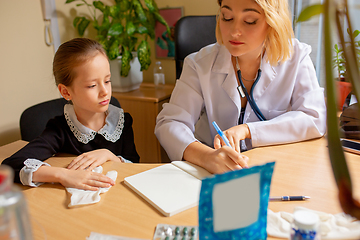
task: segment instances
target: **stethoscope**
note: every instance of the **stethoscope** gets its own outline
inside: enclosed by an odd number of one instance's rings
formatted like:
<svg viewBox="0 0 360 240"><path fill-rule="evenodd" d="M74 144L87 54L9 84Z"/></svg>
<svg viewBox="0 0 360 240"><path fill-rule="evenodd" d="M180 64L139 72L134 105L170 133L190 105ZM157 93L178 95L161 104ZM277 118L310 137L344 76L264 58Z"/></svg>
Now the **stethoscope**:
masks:
<svg viewBox="0 0 360 240"><path fill-rule="evenodd" d="M236 63L237 73L239 80L240 84L237 88L242 98L246 97L251 107L256 115L259 119L261 121L265 121L266 119L258 107L253 97L253 91L255 87L261 76L261 70L259 67L256 78L250 90L250 95L249 95L245 86L243 83L241 75L240 67L239 66L237 56L236 58ZM261 62L262 60L262 55L261 57ZM261 67L261 63L260 61L260 65Z"/></svg>

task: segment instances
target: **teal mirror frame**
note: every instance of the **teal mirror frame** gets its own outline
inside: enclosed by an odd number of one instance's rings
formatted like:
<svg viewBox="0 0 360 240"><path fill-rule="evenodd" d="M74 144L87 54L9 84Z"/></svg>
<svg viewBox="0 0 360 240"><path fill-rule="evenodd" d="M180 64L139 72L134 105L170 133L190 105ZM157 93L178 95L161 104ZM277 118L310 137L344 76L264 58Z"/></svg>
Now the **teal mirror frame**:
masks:
<svg viewBox="0 0 360 240"><path fill-rule="evenodd" d="M200 193L198 213L199 211L199 240L232 239L245 239L249 240L254 239L267 239L267 234L266 230L267 222L267 211L269 199L270 187L275 162L271 162L263 165L253 167L229 172L222 174L216 175L203 179ZM260 173L260 184L259 188L260 192L260 203L258 216L258 220L246 227L220 232L214 232L213 209L213 191L216 184L228 182L228 181L243 177L256 173Z"/></svg>

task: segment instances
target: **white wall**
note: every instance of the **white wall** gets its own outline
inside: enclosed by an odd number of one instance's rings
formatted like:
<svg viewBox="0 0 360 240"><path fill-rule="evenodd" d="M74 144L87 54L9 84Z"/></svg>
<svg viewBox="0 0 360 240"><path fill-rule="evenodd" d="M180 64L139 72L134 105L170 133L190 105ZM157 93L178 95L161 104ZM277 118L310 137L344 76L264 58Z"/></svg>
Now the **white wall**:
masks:
<svg viewBox="0 0 360 240"><path fill-rule="evenodd" d="M358 0L349 0L349 4L352 6L350 12L352 24L353 31L356 30L356 29L360 31L360 1ZM355 39L358 40L360 39L360 36L359 36Z"/></svg>
<svg viewBox="0 0 360 240"><path fill-rule="evenodd" d="M44 38L44 25L41 12L40 1L16 0L7 1L0 0L0 27L1 31L0 44L0 79L1 83L0 92L0 146L20 138L19 125L19 119L23 110L29 106L53 98L59 97L52 76L52 60L54 52L52 47L46 46Z"/></svg>

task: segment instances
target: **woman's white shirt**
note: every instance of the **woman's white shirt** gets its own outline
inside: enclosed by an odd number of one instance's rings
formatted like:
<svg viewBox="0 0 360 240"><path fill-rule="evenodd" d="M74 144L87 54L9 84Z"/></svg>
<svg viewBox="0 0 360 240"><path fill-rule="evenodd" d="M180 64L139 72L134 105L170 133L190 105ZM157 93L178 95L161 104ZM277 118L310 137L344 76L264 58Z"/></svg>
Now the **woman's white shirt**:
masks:
<svg viewBox="0 0 360 240"><path fill-rule="evenodd" d="M189 56L185 59L182 73L174 89L169 103L163 105L163 110L158 114L155 134L168 154L171 160L181 160L185 149L192 142L199 141L213 148L213 139L217 133L211 123L216 120L221 129L225 130L237 125L241 109L241 99L237 90L238 84L231 60L231 55L223 45L212 44ZM267 121L260 121L247 102L244 121L249 127L252 139L245 139L247 149L262 146L295 142L323 136L326 130L326 109L324 97L324 89L319 86L314 67L309 55L312 47L295 39L293 41L294 51L291 58L282 64L272 66L263 59L261 66L262 74L253 92L254 99Z"/></svg>

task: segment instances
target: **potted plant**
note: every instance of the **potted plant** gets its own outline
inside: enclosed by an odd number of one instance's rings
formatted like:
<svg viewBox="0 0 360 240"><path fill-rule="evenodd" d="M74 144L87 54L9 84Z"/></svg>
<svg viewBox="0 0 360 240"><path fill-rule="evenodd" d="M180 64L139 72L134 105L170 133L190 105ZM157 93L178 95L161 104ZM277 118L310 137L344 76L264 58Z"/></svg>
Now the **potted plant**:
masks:
<svg viewBox="0 0 360 240"><path fill-rule="evenodd" d="M148 38L155 39L155 24L157 21L166 26L169 33L171 33L167 23L159 13L159 10L154 0L144 0L145 5L139 0L115 0L112 5L107 5L100 1L94 1L90 4L87 0L66 0L66 4L77 2L76 7L86 7L89 11L90 16L78 16L74 18L73 23L80 36L84 36L84 32L91 23L97 33L96 38L102 45L106 51L110 60L115 60L121 57L120 66L120 72L119 77L128 77L133 59L137 57L140 65L140 71L147 70L151 62L150 53L150 47L148 42ZM115 67L117 63L111 62L111 68ZM141 73L141 82L142 80L142 71Z"/></svg>
<svg viewBox="0 0 360 240"><path fill-rule="evenodd" d="M338 109L341 110L345 100L348 95L351 91L352 90L351 85L351 84L347 79L347 75L346 64L344 54L344 48L349 48L351 43L351 41L346 41L345 40L344 45L341 45L335 44L333 48L335 54L333 58L334 67L337 71L338 76L337 80L336 85L338 92L339 99L338 104ZM355 44L355 50L358 57L359 60L360 58L360 39L359 41L355 41L357 36L360 34L360 30L355 30L352 34L349 29L350 28L347 28L347 32L349 36L349 39L353 39L353 40Z"/></svg>
<svg viewBox="0 0 360 240"><path fill-rule="evenodd" d="M299 16L298 21L305 21L315 15L322 13L324 17L324 37L325 59L326 76L327 114L327 134L329 155L336 183L339 190L339 201L344 212L353 216L360 220L360 202L354 198L351 179L344 153L340 140L337 110L336 103L336 96L333 72L332 41L333 31L336 30L342 46L345 46L345 42L341 20L343 17L349 27L349 31L352 32L352 26L349 14L349 9L347 0L324 0L323 4L318 4L312 5L303 10ZM359 56L356 51L356 44L353 38L350 38L350 42L349 47L343 48L343 55L345 60L346 74L347 79L352 85L354 94L360 100L360 83Z"/></svg>

